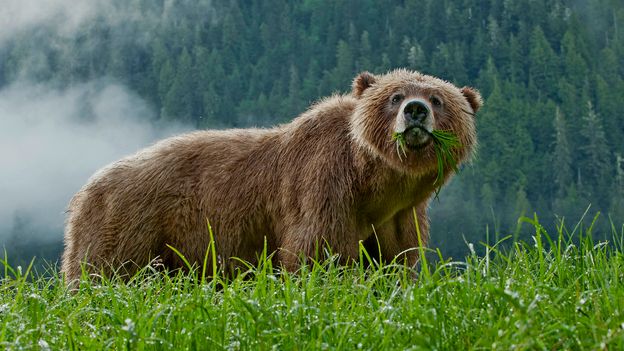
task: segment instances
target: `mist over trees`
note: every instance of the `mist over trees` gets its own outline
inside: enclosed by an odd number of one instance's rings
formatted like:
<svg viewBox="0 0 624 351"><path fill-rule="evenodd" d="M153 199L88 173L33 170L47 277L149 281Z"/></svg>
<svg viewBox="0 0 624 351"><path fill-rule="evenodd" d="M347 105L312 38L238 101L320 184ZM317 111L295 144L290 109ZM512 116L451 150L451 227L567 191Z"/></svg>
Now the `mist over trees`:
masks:
<svg viewBox="0 0 624 351"><path fill-rule="evenodd" d="M306 1L115 0L99 2L81 18L74 18L69 29L59 23L62 14L35 25L29 24L0 38L0 90L21 79L62 88L102 78L116 80L141 97L156 111L151 118L152 122L175 121L201 128L266 126L289 121L317 99L337 91L347 92L356 73L365 70L380 73L401 66L442 77L460 86L470 85L480 89L486 103L477 116L480 145L476 159L443 191L439 201L432 201L432 241L447 254L457 256L466 251L462 237L473 243L484 239L486 230L503 234L515 231L518 216L536 213L547 223L560 216L576 222L591 203L591 213L598 211L610 215L616 225L624 223L624 116L624 2L614 0L556 1L539 0L499 1L458 0L384 1Z"/></svg>

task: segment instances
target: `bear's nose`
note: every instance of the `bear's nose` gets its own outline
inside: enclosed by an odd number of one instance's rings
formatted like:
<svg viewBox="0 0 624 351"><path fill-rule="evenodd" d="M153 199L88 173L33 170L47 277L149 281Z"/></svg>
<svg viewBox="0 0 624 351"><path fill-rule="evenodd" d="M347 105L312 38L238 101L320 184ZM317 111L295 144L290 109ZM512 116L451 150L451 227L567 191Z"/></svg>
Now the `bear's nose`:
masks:
<svg viewBox="0 0 624 351"><path fill-rule="evenodd" d="M428 107L425 103L421 101L415 100L416 101L411 101L405 105L404 110L404 114L406 119L414 122L423 123L428 117L430 112Z"/></svg>

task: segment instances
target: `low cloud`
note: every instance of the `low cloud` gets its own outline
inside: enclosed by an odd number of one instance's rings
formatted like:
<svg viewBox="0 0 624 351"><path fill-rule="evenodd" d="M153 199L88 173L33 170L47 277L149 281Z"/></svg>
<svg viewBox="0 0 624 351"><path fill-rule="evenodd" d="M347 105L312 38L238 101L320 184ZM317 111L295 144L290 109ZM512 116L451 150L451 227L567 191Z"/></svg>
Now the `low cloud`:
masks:
<svg viewBox="0 0 624 351"><path fill-rule="evenodd" d="M93 17L105 2L97 0L93 1L39 0L5 0L2 4L2 9L0 9L0 25L2 29L0 32L0 44L21 32L43 25L52 27L58 32L62 34L67 34L71 33L81 24L85 21Z"/></svg>
<svg viewBox="0 0 624 351"><path fill-rule="evenodd" d="M154 123L155 113L145 101L119 84L108 81L100 80L81 84L65 89L57 89L48 85L22 81L14 83L0 90L0 246L18 226L28 225L35 233L51 233L49 239L60 239L67 204L72 195L83 185L91 174L99 168L166 136L176 134L188 129L178 125L160 125Z"/></svg>
<svg viewBox="0 0 624 351"><path fill-rule="evenodd" d="M162 3L127 0L91 0L85 1L63 0L2 0L0 7L0 46L22 33L34 30L42 30L60 37L71 37L80 31L82 25L97 18L104 20L108 26L113 27L130 22L148 23L154 26L169 21L177 21L181 18L193 18L194 22L209 21L215 24L219 18L211 0L166 0ZM137 37L138 33L126 33Z"/></svg>

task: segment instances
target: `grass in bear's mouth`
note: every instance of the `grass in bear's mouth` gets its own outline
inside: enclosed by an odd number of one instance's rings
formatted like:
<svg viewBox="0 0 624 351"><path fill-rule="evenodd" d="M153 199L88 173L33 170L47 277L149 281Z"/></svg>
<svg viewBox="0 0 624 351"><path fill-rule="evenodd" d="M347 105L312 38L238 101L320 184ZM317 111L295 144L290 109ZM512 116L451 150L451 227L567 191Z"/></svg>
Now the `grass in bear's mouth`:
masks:
<svg viewBox="0 0 624 351"><path fill-rule="evenodd" d="M444 130L434 130L429 134L432 138L438 166L438 172L434 184L439 185L436 189L436 197L440 190L442 180L444 176L444 172L445 166L449 166L456 172L458 171L457 162L451 150L461 147L461 144L458 137L452 132ZM400 159L407 156L405 135L404 132L394 132L392 135L392 141L396 142L397 153Z"/></svg>
<svg viewBox="0 0 624 351"><path fill-rule="evenodd" d="M434 183L436 184L443 179L444 166L448 165L456 172L458 173L457 162L451 150L461 147L461 144L458 137L453 132L442 130L433 130L430 134L433 139L434 147L438 163L438 174Z"/></svg>
<svg viewBox="0 0 624 351"><path fill-rule="evenodd" d="M406 145L405 136L404 132L394 132L392 135L392 141L395 142L397 153L400 160L402 160L402 154L405 158L407 156L406 149Z"/></svg>

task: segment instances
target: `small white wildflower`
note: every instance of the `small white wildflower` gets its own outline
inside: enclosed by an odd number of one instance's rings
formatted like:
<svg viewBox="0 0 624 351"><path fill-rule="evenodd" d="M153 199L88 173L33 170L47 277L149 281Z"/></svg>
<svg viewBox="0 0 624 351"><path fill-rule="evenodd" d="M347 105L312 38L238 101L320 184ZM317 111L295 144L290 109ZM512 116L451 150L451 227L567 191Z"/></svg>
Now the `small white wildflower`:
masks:
<svg viewBox="0 0 624 351"><path fill-rule="evenodd" d="M519 293L512 290L508 288L506 288L503 292L514 299L518 299L519 297Z"/></svg>
<svg viewBox="0 0 624 351"><path fill-rule="evenodd" d="M38 341L38 345L42 348L40 349L46 351L51 350L49 345L45 340L41 339Z"/></svg>
<svg viewBox="0 0 624 351"><path fill-rule="evenodd" d="M227 347L228 350L236 350L240 349L240 341L236 340L232 341L230 343Z"/></svg>
<svg viewBox="0 0 624 351"><path fill-rule="evenodd" d="M120 328L125 331L132 332L134 329L135 325L133 321L131 319L128 318L124 321L126 324Z"/></svg>
<svg viewBox="0 0 624 351"><path fill-rule="evenodd" d="M537 307L538 303L542 300L542 296L538 294L536 294L534 299L533 299L529 305L528 310L531 310Z"/></svg>

